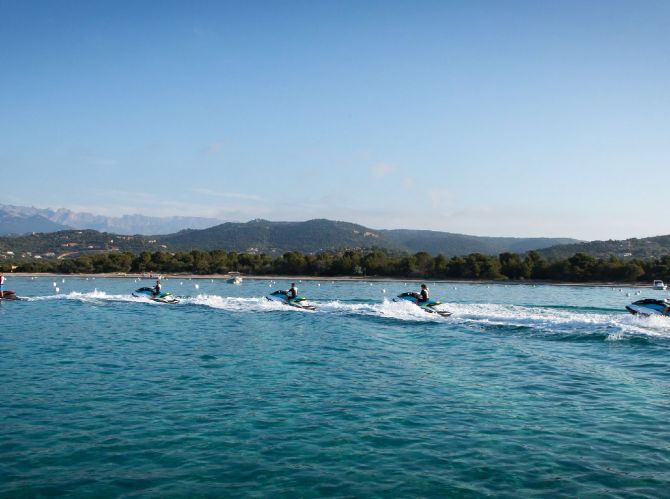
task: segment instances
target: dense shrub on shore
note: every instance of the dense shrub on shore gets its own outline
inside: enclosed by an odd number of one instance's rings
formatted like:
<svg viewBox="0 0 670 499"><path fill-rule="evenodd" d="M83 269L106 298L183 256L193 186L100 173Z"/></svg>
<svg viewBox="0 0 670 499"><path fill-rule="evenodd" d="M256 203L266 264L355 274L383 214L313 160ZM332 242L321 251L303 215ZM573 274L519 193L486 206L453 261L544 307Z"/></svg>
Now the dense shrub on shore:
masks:
<svg viewBox="0 0 670 499"><path fill-rule="evenodd" d="M17 272L96 273L134 272L212 274L223 274L233 271L254 275L354 276L405 277L444 279L460 279L515 280L528 279L575 282L632 282L659 279L670 280L670 256L647 260L624 260L614 257L599 259L583 253L578 253L567 259L549 261L534 250L526 254L503 253L496 257L475 253L465 256L447 257L440 255L434 257L424 252L413 254L395 254L380 250L329 252L314 254L290 252L278 257L261 254L195 250L188 252L143 252L137 255L127 252L118 252L82 256L73 259L51 260L34 260L13 262ZM8 273L12 267L12 262L3 262L0 269Z"/></svg>

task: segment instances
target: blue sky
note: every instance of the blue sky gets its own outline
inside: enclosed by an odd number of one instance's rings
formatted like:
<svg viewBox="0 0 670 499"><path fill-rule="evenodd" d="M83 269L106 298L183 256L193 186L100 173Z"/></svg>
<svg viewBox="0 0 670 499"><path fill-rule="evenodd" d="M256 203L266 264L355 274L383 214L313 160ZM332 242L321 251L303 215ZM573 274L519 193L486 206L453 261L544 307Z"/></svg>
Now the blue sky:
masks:
<svg viewBox="0 0 670 499"><path fill-rule="evenodd" d="M670 1L355 1L256 2L190 1L0 1L0 165L2 172L0 203L70 208L104 214L199 215L240 222L259 217L272 220L341 219L379 228L417 228L485 235L528 236L567 236L589 239L637 237L670 233L663 212L670 143Z"/></svg>

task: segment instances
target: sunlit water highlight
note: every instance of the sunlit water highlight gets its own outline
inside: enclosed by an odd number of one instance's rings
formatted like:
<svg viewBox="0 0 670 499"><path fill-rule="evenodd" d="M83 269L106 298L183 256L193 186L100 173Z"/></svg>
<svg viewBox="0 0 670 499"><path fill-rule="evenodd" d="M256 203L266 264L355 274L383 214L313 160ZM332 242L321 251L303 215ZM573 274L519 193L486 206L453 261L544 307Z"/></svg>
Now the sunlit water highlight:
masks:
<svg viewBox="0 0 670 499"><path fill-rule="evenodd" d="M8 284L27 301L0 304L0 496L68 495L87 496L329 496L568 495L661 496L670 491L670 375L667 367L670 350L670 319L631 317L622 306L638 298L637 289L477 284L428 284L453 317L431 316L409 303L391 303L390 297L416 286L408 283L299 282L300 292L312 299L317 311L291 309L263 298L270 290L288 288L288 281L246 281L239 287L221 281L169 279L163 288L183 297L176 306L130 296L132 289L149 284L128 279L64 278L11 278ZM643 296L666 296L649 288Z"/></svg>

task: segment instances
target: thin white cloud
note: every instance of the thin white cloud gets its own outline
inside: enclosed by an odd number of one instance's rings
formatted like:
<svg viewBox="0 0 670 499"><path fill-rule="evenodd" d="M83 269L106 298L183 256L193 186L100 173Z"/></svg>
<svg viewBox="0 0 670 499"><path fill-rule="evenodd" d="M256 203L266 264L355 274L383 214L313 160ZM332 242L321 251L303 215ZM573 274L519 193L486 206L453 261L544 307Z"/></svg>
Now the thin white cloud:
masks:
<svg viewBox="0 0 670 499"><path fill-rule="evenodd" d="M392 165L384 163L378 163L370 168L370 173L373 177L381 179L389 175L395 171L396 167Z"/></svg>
<svg viewBox="0 0 670 499"><path fill-rule="evenodd" d="M427 199L429 200L430 204L433 209L443 209L452 204L454 199L454 197L450 190L446 189L430 189L426 194Z"/></svg>

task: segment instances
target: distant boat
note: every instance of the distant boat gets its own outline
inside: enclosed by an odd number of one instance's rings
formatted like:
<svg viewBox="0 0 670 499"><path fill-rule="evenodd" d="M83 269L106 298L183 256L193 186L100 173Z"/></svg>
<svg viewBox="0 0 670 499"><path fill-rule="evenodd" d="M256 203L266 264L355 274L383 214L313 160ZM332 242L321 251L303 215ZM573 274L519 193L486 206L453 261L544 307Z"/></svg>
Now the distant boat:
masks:
<svg viewBox="0 0 670 499"><path fill-rule="evenodd" d="M658 290L665 290L668 288L667 287L662 280L654 280L653 285L653 289Z"/></svg>
<svg viewBox="0 0 670 499"><path fill-rule="evenodd" d="M243 278L239 275L232 275L234 273L229 273L233 276L226 280L226 282L232 284L238 285L242 284L243 280Z"/></svg>

